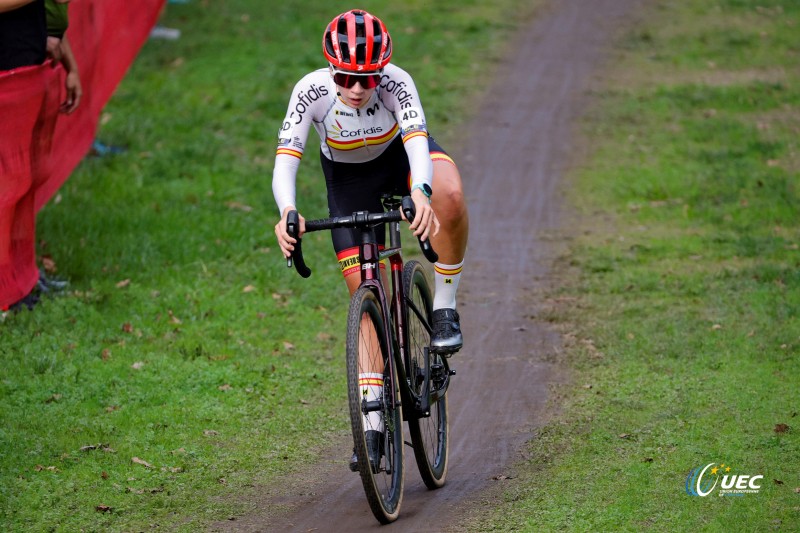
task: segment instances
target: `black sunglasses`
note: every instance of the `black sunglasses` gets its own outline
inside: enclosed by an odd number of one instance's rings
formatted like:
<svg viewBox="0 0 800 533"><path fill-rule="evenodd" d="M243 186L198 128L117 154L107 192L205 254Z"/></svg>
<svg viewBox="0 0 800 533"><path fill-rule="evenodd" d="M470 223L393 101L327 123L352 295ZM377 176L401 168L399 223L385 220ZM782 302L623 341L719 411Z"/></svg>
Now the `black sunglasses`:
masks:
<svg viewBox="0 0 800 533"><path fill-rule="evenodd" d="M357 81L365 89L371 89L378 86L381 78L381 74L354 74L337 71L335 71L333 75L334 82L340 86L349 89L354 86Z"/></svg>

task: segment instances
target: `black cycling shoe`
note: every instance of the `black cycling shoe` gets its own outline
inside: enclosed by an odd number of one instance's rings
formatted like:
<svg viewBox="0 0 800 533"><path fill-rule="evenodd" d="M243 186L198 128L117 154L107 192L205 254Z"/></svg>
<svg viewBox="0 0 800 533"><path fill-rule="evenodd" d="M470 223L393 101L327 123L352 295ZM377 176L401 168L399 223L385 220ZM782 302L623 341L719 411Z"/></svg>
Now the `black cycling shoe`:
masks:
<svg viewBox="0 0 800 533"><path fill-rule="evenodd" d="M433 311L433 332L431 340L431 351L445 355L449 355L461 349L463 345L463 339L460 326L460 319L458 313L453 309L446 308Z"/></svg>
<svg viewBox="0 0 800 533"><path fill-rule="evenodd" d="M384 453L384 436L383 432L372 430L365 431L365 436L367 448L367 452L371 468L373 473L378 473L381 459ZM358 457L354 450L349 466L350 470L354 472L358 471Z"/></svg>

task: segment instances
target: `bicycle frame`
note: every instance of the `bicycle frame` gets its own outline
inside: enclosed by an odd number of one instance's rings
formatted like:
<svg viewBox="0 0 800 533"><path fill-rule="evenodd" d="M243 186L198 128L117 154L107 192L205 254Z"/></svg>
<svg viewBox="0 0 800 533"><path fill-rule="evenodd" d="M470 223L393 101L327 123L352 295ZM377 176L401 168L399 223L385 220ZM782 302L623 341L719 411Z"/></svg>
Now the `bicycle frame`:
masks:
<svg viewBox="0 0 800 533"><path fill-rule="evenodd" d="M442 383L432 390L430 377L431 373L429 352L425 353L426 372L422 395L413 403L406 369L410 368L410 357L406 344L406 316L404 312L404 305L418 316L431 334L430 326L422 315L406 297L403 284L403 271L404 265L401 255L399 215L396 219L383 217L375 222L375 215L367 212L355 212L352 216L339 219L328 219L306 222L306 231L315 231L339 226L361 228L361 237L359 247L359 256L361 267L361 280L360 287L365 286L374 292L381 305L383 314L389 322L384 332L384 341L393 354L385 364L396 366L398 376L402 383L400 390L402 403L412 408L403 410L404 421L410 416L425 417L430 415L431 395L435 401L444 394L449 384L449 379L452 374L446 359L442 359L441 379ZM388 194L382 198L386 210L396 212L399 207L412 219L414 211L406 212L414 207L408 196L401 200ZM295 266L301 277L308 277L311 273L302 259L301 243L298 238L294 253L286 265ZM388 258L391 268L392 299L389 303L380 271L380 262ZM381 252L378 246L374 226L384 222L389 225L389 247ZM287 221L287 228L290 234L296 237L299 224L297 212L292 212ZM420 241L422 252L429 261L434 262L439 259L427 241ZM365 411L378 409L379 405L365 405Z"/></svg>
<svg viewBox="0 0 800 533"><path fill-rule="evenodd" d="M367 286L376 294L387 322L384 334L386 345L393 352L385 364L395 366L398 379L404 384L400 386L401 405L411 405L411 399L407 389L407 378L405 369L409 363L406 351L404 334L405 328L405 321L402 304L405 298L402 280L403 264L399 243L400 239L400 222L389 222L390 247L382 251L378 247L373 227L363 228L359 250L359 256L361 267L361 286ZM385 259L389 259L391 272L392 298L391 304L388 300L380 270L380 263ZM404 409L402 418L406 420L410 414ZM373 406L366 405L364 410L370 410Z"/></svg>
<svg viewBox="0 0 800 533"><path fill-rule="evenodd" d="M392 350L393 356L387 364L396 365L398 377L404 385L400 389L402 404L413 407L413 416L418 417L430 416L431 393L436 401L446 388L450 376L448 362L444 360L444 374L446 381L442 387L435 391L431 391L430 374L430 358L426 350L425 359L426 369L423 390L426 392L413 402L409 389L409 383L406 369L410 367L410 358L406 344L406 317L403 304L406 300L402 277L404 264L402 259L400 240L400 222L389 222L389 247L381 252L376 241L374 227L362 228L362 236L359 248L359 255L361 266L361 286L369 286L381 303L384 315L391 321L391 327L385 328L384 334L387 345ZM392 300L389 304L380 270L380 262L389 258L391 272ZM394 199L388 198L384 202L386 209L396 209L400 203ZM412 414L412 409L403 409L403 419L407 420ZM420 314L420 319L431 334L430 327ZM418 314L412 303L408 302L408 309Z"/></svg>

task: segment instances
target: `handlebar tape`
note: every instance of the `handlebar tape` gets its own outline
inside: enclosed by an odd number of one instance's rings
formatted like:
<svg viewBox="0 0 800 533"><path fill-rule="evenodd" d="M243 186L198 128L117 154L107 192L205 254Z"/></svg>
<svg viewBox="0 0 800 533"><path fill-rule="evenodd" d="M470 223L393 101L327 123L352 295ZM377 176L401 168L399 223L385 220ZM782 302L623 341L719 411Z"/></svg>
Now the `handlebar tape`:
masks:
<svg viewBox="0 0 800 533"><path fill-rule="evenodd" d="M311 271L304 262L302 251L302 240L299 236L300 224L298 211L293 210L288 213L287 218L287 231L289 235L297 240L294 246L294 250L287 262L287 267L291 267L293 262L297 273L303 278L307 278L311 275Z"/></svg>
<svg viewBox="0 0 800 533"><path fill-rule="evenodd" d="M419 245L424 256L432 263L436 263L439 258L437 253L433 249L428 239L425 240L419 239ZM416 212L415 206L412 199L408 196L407 196L402 199L402 210L410 224L413 222Z"/></svg>

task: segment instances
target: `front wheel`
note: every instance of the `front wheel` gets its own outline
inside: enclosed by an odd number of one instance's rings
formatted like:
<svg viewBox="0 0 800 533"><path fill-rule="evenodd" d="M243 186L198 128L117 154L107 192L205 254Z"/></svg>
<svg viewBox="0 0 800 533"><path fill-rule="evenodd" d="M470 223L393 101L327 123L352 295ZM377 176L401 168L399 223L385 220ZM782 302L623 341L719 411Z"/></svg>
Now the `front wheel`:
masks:
<svg viewBox="0 0 800 533"><path fill-rule="evenodd" d="M380 302L369 287L360 287L352 297L348 317L346 354L350 418L358 467L365 493L371 509L378 521L385 524L394 521L398 517L403 493L403 424L396 370L390 355L385 334L386 326Z"/></svg>
<svg viewBox="0 0 800 533"><path fill-rule="evenodd" d="M439 354L429 352L432 318L433 313L431 292L422 266L418 261L410 261L404 266L403 281L407 311L406 326L407 336L406 347L408 354L408 366L406 370L412 395L415 400L426 394L431 403L428 413L413 412L406 411L415 457L422 480L429 489L437 489L445 484L447 470L448 448L448 419L447 398L441 387L448 368Z"/></svg>

